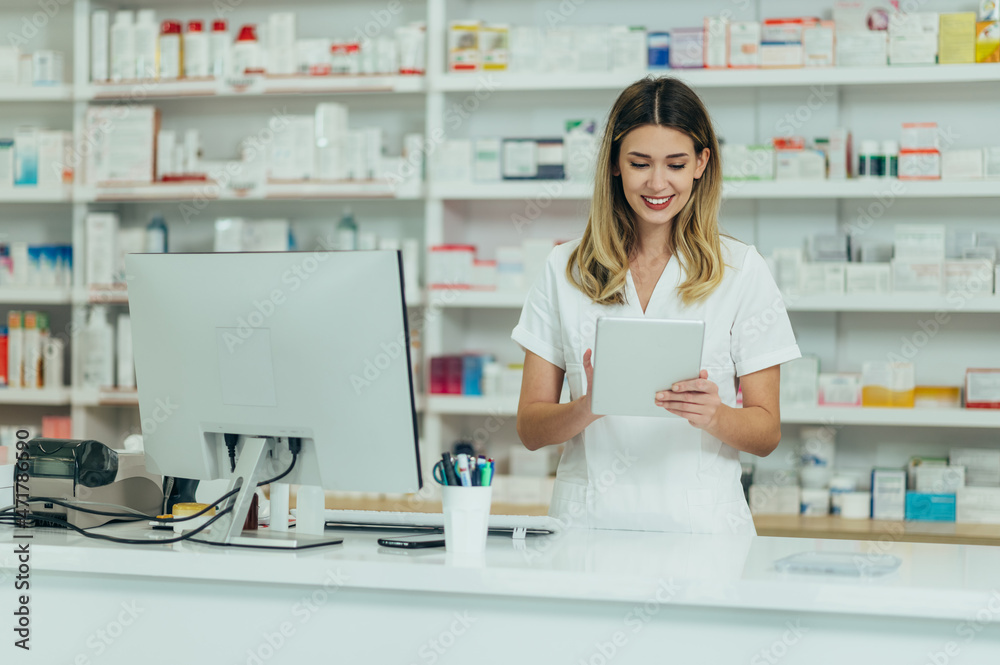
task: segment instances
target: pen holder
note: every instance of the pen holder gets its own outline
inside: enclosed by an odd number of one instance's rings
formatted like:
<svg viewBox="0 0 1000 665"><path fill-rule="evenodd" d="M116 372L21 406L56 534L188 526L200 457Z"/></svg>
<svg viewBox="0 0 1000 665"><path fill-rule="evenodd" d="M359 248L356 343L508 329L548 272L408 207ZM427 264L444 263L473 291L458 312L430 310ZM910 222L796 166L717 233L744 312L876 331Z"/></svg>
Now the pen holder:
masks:
<svg viewBox="0 0 1000 665"><path fill-rule="evenodd" d="M485 551L491 502L491 486L476 486L472 487L454 486L441 487L446 548L449 552L468 553L480 553Z"/></svg>

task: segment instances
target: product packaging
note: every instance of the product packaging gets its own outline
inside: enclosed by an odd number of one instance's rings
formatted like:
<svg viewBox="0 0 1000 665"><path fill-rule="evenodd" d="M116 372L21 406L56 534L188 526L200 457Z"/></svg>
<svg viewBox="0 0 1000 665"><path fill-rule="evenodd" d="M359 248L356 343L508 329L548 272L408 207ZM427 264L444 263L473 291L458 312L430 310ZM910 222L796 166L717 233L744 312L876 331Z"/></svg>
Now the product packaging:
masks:
<svg viewBox="0 0 1000 665"><path fill-rule="evenodd" d="M24 388L24 319L22 311L9 310L7 320L7 387L12 388Z"/></svg>
<svg viewBox="0 0 1000 665"><path fill-rule="evenodd" d="M183 47L184 76L188 78L204 78L211 75L210 40L203 21L199 20L193 20L187 22L187 30L184 35Z"/></svg>
<svg viewBox="0 0 1000 665"><path fill-rule="evenodd" d="M965 385L965 407L979 409L1000 409L1000 369L971 368L966 370Z"/></svg>
<svg viewBox="0 0 1000 665"><path fill-rule="evenodd" d="M845 279L847 263L825 263L806 263L802 265L800 272L799 293L804 294L827 294L836 295L845 293Z"/></svg>
<svg viewBox="0 0 1000 665"><path fill-rule="evenodd" d="M956 521L956 493L937 493L916 491L906 492L905 518L908 520L923 521L952 522Z"/></svg>
<svg viewBox="0 0 1000 665"><path fill-rule="evenodd" d="M941 180L976 180L984 178L984 151L980 149L965 149L963 150L948 150L941 153Z"/></svg>
<svg viewBox="0 0 1000 665"><path fill-rule="evenodd" d="M947 243L947 235L946 226L941 224L895 224L894 229L894 255L896 259L913 260L930 260L941 261L945 259Z"/></svg>
<svg viewBox="0 0 1000 665"><path fill-rule="evenodd" d="M963 12L961 13L944 13L940 15L938 58L938 64L966 64L976 62L976 14L972 12Z"/></svg>
<svg viewBox="0 0 1000 665"><path fill-rule="evenodd" d="M818 406L857 407L862 406L862 378L860 374L824 374L820 373L818 379L819 384L818 395Z"/></svg>
<svg viewBox="0 0 1000 665"><path fill-rule="evenodd" d="M705 17L704 22L704 67L709 68L726 68L728 64L728 36L729 20L723 17Z"/></svg>
<svg viewBox="0 0 1000 665"><path fill-rule="evenodd" d="M480 27L479 36L480 58L483 71L505 71L508 67L510 54L508 45L510 26L502 24L487 24Z"/></svg>
<svg viewBox="0 0 1000 665"><path fill-rule="evenodd" d="M110 31L110 76L112 81L117 82L135 78L136 63L134 23L133 25L134 13L130 10L117 10L115 14L115 19Z"/></svg>
<svg viewBox="0 0 1000 665"><path fill-rule="evenodd" d="M697 28L676 28L670 32L669 68L679 69L684 68L703 68L705 59L704 48L704 30L701 26Z"/></svg>
<svg viewBox="0 0 1000 665"><path fill-rule="evenodd" d="M954 493L960 488L965 486L965 475L966 471L964 467L947 465L946 460L944 464L920 464L914 468L914 489L919 492L928 493Z"/></svg>
<svg viewBox="0 0 1000 665"><path fill-rule="evenodd" d="M479 36L481 24L479 21L469 20L471 21L454 21L449 23L448 30L448 71L475 71L480 69L480 59Z"/></svg>
<svg viewBox="0 0 1000 665"><path fill-rule="evenodd" d="M913 408L915 396L914 364L907 362L864 362L862 366L862 407L880 407Z"/></svg>
<svg viewBox="0 0 1000 665"><path fill-rule="evenodd" d="M473 163L473 174L476 181L492 182L501 180L501 139L477 139L474 144Z"/></svg>
<svg viewBox="0 0 1000 665"><path fill-rule="evenodd" d="M294 74L296 69L295 53L296 33L296 15L292 12L278 12L270 15L267 24L267 63L266 67L269 74L284 75Z"/></svg>
<svg viewBox="0 0 1000 665"><path fill-rule="evenodd" d="M135 60L133 66L133 73L129 78L144 80L156 79L161 76L158 62L159 50L163 44L158 45L160 31L154 10L142 9L137 12L133 33Z"/></svg>
<svg viewBox="0 0 1000 665"><path fill-rule="evenodd" d="M86 218L86 259L85 270L86 282L88 286L111 286L115 281L115 275L118 255L117 246L119 220L117 215L113 213L90 212Z"/></svg>
<svg viewBox="0 0 1000 665"><path fill-rule="evenodd" d="M651 69L665 69L670 67L670 33L665 31L658 31L647 33L648 67Z"/></svg>
<svg viewBox="0 0 1000 665"><path fill-rule="evenodd" d="M846 268L846 278L845 293L850 294L883 294L890 292L891 280L891 265L886 263L849 263Z"/></svg>
<svg viewBox="0 0 1000 665"><path fill-rule="evenodd" d="M905 513L906 499L906 472L902 470L888 469L874 469L872 475L872 518L883 520L902 520L906 517Z"/></svg>
<svg viewBox="0 0 1000 665"><path fill-rule="evenodd" d="M611 71L618 72L634 72L643 71L647 66L647 34L645 28L640 26L613 26L611 30Z"/></svg>
<svg viewBox="0 0 1000 665"><path fill-rule="evenodd" d="M958 488L956 492L956 523L1000 524L1000 487L967 487Z"/></svg>
<svg viewBox="0 0 1000 665"><path fill-rule="evenodd" d="M130 107L104 106L90 106L87 110L85 131L89 142L93 143L93 148L87 155L86 179L90 185L112 185L119 184L132 185L153 183L155 174L155 143L159 129L159 113L156 107L147 105L138 105Z"/></svg>
<svg viewBox="0 0 1000 665"><path fill-rule="evenodd" d="M729 39L728 62L730 68L758 68L760 63L761 24L755 20L748 22L734 22L729 24Z"/></svg>

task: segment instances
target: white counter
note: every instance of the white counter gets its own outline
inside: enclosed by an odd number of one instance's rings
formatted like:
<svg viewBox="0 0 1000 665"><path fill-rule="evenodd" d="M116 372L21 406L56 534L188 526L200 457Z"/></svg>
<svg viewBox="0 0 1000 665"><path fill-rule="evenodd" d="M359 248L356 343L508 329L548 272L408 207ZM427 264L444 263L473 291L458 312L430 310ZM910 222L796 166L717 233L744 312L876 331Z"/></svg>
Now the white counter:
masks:
<svg viewBox="0 0 1000 665"><path fill-rule="evenodd" d="M30 541L32 636L31 662L47 663L131 662L142 648L175 659L195 648L189 640L163 642L153 637L164 630L203 639L197 662L244 663L298 662L319 647L338 654L380 655L372 663L467 662L481 643L491 663L526 654L528 662L608 663L686 654L687 662L765 662L780 656L783 663L855 662L861 647L892 662L990 662L975 655L1000 654L1000 550L988 547L571 530L519 544L509 538L490 537L486 555L478 560L456 560L441 549L406 551L378 547L375 535L346 533L343 545L291 554L190 544L156 546L118 545L51 530L37 530ZM881 578L777 574L774 560L801 551L851 551L863 567L867 552L893 554L903 559L899 570ZM10 624L16 598L11 573L14 545L12 529L0 527L0 597L0 614ZM157 538L151 531L116 526L116 536ZM11 626L0 624L1 654L12 650ZM430 644L441 634L448 649ZM121 635L108 644L111 631Z"/></svg>

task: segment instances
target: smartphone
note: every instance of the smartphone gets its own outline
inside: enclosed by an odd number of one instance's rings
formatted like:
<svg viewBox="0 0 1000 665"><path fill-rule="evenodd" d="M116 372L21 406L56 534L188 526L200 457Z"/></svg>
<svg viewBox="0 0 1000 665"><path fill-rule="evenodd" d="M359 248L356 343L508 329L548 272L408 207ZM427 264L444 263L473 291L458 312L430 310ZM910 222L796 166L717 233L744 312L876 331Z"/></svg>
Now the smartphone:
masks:
<svg viewBox="0 0 1000 665"><path fill-rule="evenodd" d="M444 535L439 533L433 534L423 534L419 535L381 538L378 539L378 544L387 547L391 547L411 549L439 547L445 547L445 542Z"/></svg>

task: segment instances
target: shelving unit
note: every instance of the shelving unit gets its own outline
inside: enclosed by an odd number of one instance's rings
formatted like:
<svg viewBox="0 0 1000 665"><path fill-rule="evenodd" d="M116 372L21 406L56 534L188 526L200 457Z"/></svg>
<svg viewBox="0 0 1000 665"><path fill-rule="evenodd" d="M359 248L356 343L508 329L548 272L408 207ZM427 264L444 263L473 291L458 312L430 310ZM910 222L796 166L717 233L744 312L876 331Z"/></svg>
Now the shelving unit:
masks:
<svg viewBox="0 0 1000 665"><path fill-rule="evenodd" d="M446 22L481 14L485 19L513 24L539 24L540 1L520 0L495 6L473 1L425 0L407 9L427 21L427 76L257 78L238 85L212 80L96 85L89 82L89 15L96 2L73 1L73 47L63 46L74 83L53 87L0 90L0 102L10 114L31 120L35 104L65 110L79 139L87 104L125 101L141 88L145 103L162 103L187 118L204 114L209 131L254 121L251 114L277 100L301 111L324 97L387 115L385 122L414 132L416 114L425 137L545 136L561 134L563 121L574 118L603 119L614 96L627 82L648 74L677 76L701 93L722 135L736 143L760 143L780 133L819 135L838 125L852 128L855 140L896 137L902 120L936 120L958 131L957 148L1000 143L997 124L975 122L1000 104L1000 64L785 70L677 70L545 75L513 72L458 74L445 72ZM124 211L134 219L204 196L212 211L180 228L201 243L210 219L230 214L272 216L286 204L306 212L313 233L323 217L335 219L329 204L349 202L378 222L421 237L426 246L455 241L479 245L486 259L495 248L531 237L573 238L581 234L592 189L590 182L559 181L454 183L436 180L428 168L428 178L413 190L397 191L383 183L272 183L254 192L213 194L207 183L105 188L16 189L0 192L0 202L45 210L62 204L76 252L74 290L0 290L0 305L70 306L78 324L90 304L127 305L125 292L92 293L83 288L84 218L92 209ZM1000 181L909 182L890 180L850 180L839 182L726 182L723 229L766 252L817 232L832 232L856 223L860 208L878 200L887 210L864 225L863 232L882 237L894 222L940 222L997 228L994 211L1000 195ZM957 351L963 368L970 353L981 352L979 365L1000 366L995 343L1000 297L954 298L892 293L886 296L788 296L787 303L804 351L820 354L826 367L848 370L865 358L896 351L924 321L943 311L954 319L919 353L940 382L941 347ZM502 360L514 361L521 352L508 340L525 292L426 291L409 284L406 299L421 337L424 370L430 357L466 350L496 350ZM784 424L833 424L845 433L875 425L886 436L909 436L926 428L962 428L973 445L986 445L1000 421L992 412L814 408L784 410ZM488 442L501 451L511 437L517 399L419 396L425 460L479 427L478 417L506 415L504 429ZM670 18L651 19L662 6L652 0L637 0L628 11L610 3L587 3L567 22L700 25L704 16L735 8L728 0L673 7ZM105 404L134 411L134 397L70 388L43 403L71 407L76 436L128 430L102 414ZM235 10L255 12L255 20L271 11L351 12L365 17L371 6L358 0L332 5L309 0L287 7L268 0L257 0ZM738 6L734 21L787 13L769 0ZM213 14L205 3L132 2L166 12ZM523 232L513 227L510 218L534 203L541 212ZM813 0L800 11L825 15L831 0ZM474 97L478 109L455 120L454 108ZM73 387L81 382L69 355Z"/></svg>

